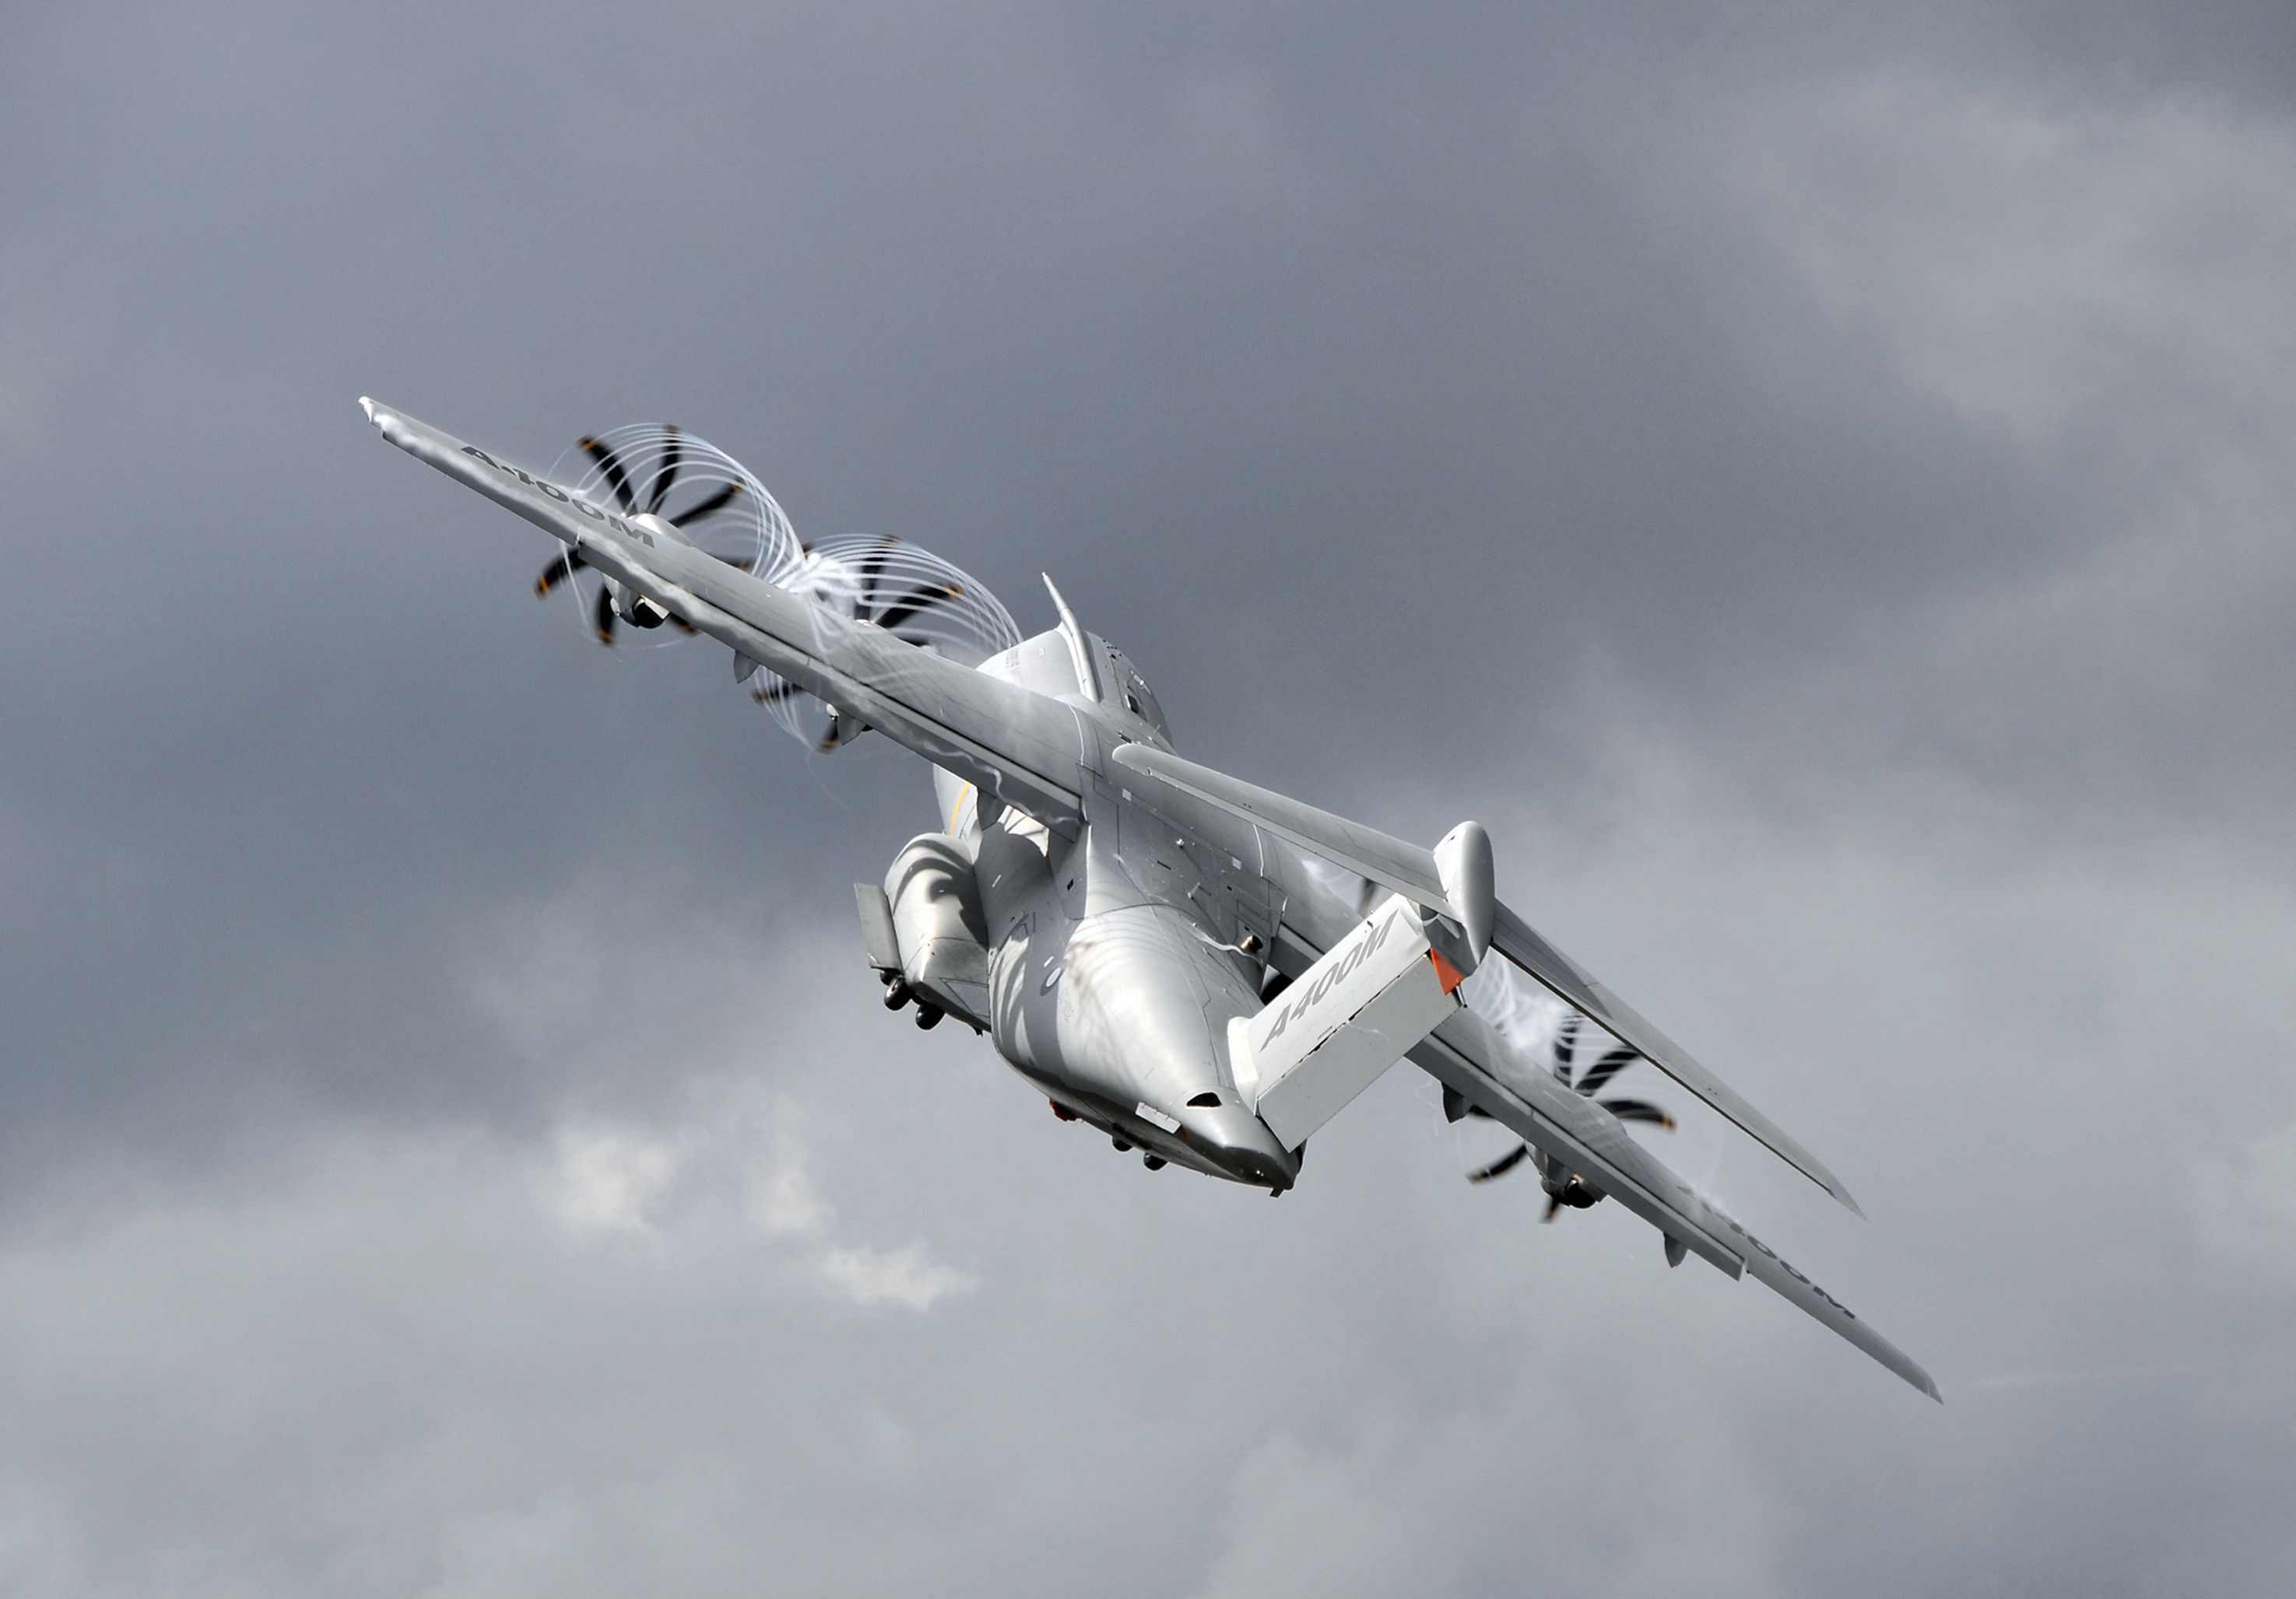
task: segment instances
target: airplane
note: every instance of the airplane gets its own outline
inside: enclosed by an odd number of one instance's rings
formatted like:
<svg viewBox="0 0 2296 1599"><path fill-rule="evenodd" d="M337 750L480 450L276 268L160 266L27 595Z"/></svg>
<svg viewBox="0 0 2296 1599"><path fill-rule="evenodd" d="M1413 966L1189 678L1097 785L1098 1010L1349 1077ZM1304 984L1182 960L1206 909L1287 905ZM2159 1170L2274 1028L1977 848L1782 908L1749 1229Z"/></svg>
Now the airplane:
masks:
<svg viewBox="0 0 2296 1599"><path fill-rule="evenodd" d="M1595 979L1496 897L1493 844L1480 823L1461 821L1430 849L1181 757L1157 696L1125 652L1084 627L1046 577L1057 626L1025 638L999 602L947 562L894 539L803 544L763 486L725 453L677 429L627 429L580 441L584 471L569 484L533 472L366 398L366 417L389 442L533 523L563 545L535 586L545 595L586 570L597 578L593 625L607 644L623 624L706 636L731 648L734 679L816 747L831 750L874 730L931 765L941 824L901 849L882 882L856 885L862 942L891 1009L913 1006L920 1027L951 1017L973 1029L1067 1120L1093 1127L1155 1169L1169 1164L1281 1196L1299 1180L1308 1138L1398 1062L1407 1060L1439 1083L1446 1117L1496 1122L1521 1144L1472 1177L1487 1182L1528 1162L1547 1194L1546 1218L1609 1199L1657 1228L1669 1267L1693 1254L1733 1277L1750 1274L1931 1398L1942 1397L1930 1374L1628 1135L1627 1123L1672 1126L1649 1101L1603 1096L1620 1071L1645 1061L1859 1216L1855 1199L1824 1163ZM1469 1001L1471 977L1488 968L1527 975L1570 1012L1540 1061ZM1618 1040L1573 1078L1583 1026Z"/></svg>

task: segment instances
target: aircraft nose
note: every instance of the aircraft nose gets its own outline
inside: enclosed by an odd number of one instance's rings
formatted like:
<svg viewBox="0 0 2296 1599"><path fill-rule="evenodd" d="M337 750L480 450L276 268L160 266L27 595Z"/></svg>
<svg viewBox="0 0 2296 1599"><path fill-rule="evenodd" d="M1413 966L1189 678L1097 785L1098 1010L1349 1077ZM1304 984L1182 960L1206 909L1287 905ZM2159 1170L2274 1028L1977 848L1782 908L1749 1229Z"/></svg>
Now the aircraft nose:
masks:
<svg viewBox="0 0 2296 1599"><path fill-rule="evenodd" d="M1226 1103L1194 1111L1188 1121L1190 1141L1223 1171L1238 1182L1280 1192L1294 1185L1300 1169L1300 1159L1284 1147L1263 1121L1239 1104Z"/></svg>

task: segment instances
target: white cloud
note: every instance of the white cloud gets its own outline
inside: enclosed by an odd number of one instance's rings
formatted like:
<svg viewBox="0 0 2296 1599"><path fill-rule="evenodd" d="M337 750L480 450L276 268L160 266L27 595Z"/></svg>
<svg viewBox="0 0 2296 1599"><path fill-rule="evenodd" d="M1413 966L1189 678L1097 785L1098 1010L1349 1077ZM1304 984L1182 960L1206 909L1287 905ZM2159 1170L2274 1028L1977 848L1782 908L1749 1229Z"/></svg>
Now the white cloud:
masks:
<svg viewBox="0 0 2296 1599"><path fill-rule="evenodd" d="M922 1243L914 1242L894 1250L880 1250L865 1246L832 1246L821 1256L820 1267L825 1279L857 1305L892 1303L914 1311L925 1311L947 1294L972 1288L974 1280L959 1270L933 1261Z"/></svg>
<svg viewBox="0 0 2296 1599"><path fill-rule="evenodd" d="M784 1131L777 1139L773 1163L750 1183L748 1210L752 1224L770 1236L811 1244L809 1258L820 1279L838 1296L859 1307L890 1305L922 1314L948 1294L972 1289L976 1281L968 1274L933 1259L928 1245L922 1239L893 1250L881 1250L865 1243L839 1242L831 1235L837 1209L821 1193L809 1174L805 1149L793 1134Z"/></svg>
<svg viewBox="0 0 2296 1599"><path fill-rule="evenodd" d="M670 1146L657 1140L607 1131L584 1130L562 1134L556 1166L555 1208L562 1218L578 1228L642 1231L647 1227L647 1209L658 1200L676 1175L679 1157Z"/></svg>
<svg viewBox="0 0 2296 1599"><path fill-rule="evenodd" d="M809 1236L822 1232L834 1213L815 1187L801 1160L793 1150L784 1150L783 1158L753 1186L751 1213L758 1227L775 1236Z"/></svg>
<svg viewBox="0 0 2296 1599"><path fill-rule="evenodd" d="M560 1219L576 1231L642 1233L661 1242L713 1241L709 1247L738 1250L740 1231L719 1225L737 1218L749 1230L795 1248L813 1275L838 1299L859 1307L888 1307L923 1314L947 1297L977 1286L972 1275L938 1260L922 1238L889 1250L837 1236L838 1210L811 1177L807 1148L775 1095L737 1083L695 1095L681 1117L661 1130L646 1130L587 1124L560 1131L549 1170L549 1206Z"/></svg>

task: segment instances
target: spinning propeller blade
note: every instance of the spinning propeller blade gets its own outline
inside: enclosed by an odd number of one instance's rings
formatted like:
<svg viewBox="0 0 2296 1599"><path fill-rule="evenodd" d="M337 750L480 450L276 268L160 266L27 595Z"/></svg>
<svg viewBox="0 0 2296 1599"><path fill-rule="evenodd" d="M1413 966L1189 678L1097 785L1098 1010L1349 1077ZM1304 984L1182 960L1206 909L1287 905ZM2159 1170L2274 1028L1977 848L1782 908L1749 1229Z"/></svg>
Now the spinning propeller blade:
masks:
<svg viewBox="0 0 2296 1599"><path fill-rule="evenodd" d="M716 513L732 503L740 494L742 487L739 481L728 481L714 493L675 517L665 516L664 520L680 528Z"/></svg>
<svg viewBox="0 0 2296 1599"><path fill-rule="evenodd" d="M684 441L682 433L676 424L667 424L665 430L668 437L664 451L662 463L649 488L645 510L658 514L682 468L684 453Z"/></svg>
<svg viewBox="0 0 2296 1599"><path fill-rule="evenodd" d="M1644 1058L1638 1051L1623 1045L1607 1051L1574 1079L1573 1071L1581 1019L1575 1013L1566 1018L1555 1033L1553 1071L1561 1081L1625 1122L1644 1123L1672 1131L1676 1124L1670 1115L1658 1105L1636 1097L1604 1099L1597 1096L1628 1066ZM1549 1223L1565 1204L1584 1209L1603 1196L1574 1175L1542 1162L1540 1167L1549 1196L1541 1221ZM1533 1154L1529 1145L1524 1143L1489 1164L1465 1175L1471 1183L1482 1184L1506 1174ZM1467 1114L1480 1113L1469 1106Z"/></svg>
<svg viewBox="0 0 2296 1599"><path fill-rule="evenodd" d="M537 598L545 598L557 585L571 578L574 573L587 565L579 554L570 550L545 566L535 583L535 592Z"/></svg>
<svg viewBox="0 0 2296 1599"><path fill-rule="evenodd" d="M627 512L637 509L627 479L616 452L595 437L585 436L578 442L578 447L595 460L603 472L621 509Z"/></svg>
<svg viewBox="0 0 2296 1599"><path fill-rule="evenodd" d="M622 439L619 445L588 434L578 441L578 448L594 463L618 505L625 512L658 515L696 455L680 427L668 423L659 434L659 454L646 480L643 504L632 486L632 460L626 458L625 447L635 455L637 472L645 472L649 440L642 430L622 430L609 437ZM716 514L732 504L742 494L742 481L734 476L677 516L662 518L676 527ZM588 564L578 552L568 551L546 565L536 581L535 593L544 598ZM592 610L594 631L601 644L612 644L619 619L610 595L602 586ZM740 469L703 443L699 449L701 459L719 471ZM669 614L666 619L682 633L693 636L698 630L684 618ZM718 554L717 558L746 570L752 565L751 557ZM639 617L639 626L652 625L645 615Z"/></svg>
<svg viewBox="0 0 2296 1599"><path fill-rule="evenodd" d="M1587 1070L1576 1085L1578 1093L1591 1097L1598 1094L1625 1067L1641 1057L1631 1048L1622 1046L1608 1053Z"/></svg>
<svg viewBox="0 0 2296 1599"><path fill-rule="evenodd" d="M934 603L962 597L962 589L955 585L931 584L918 586L896 603L879 611L871 620L890 631L898 632L899 624Z"/></svg>
<svg viewBox="0 0 2296 1599"><path fill-rule="evenodd" d="M1510 1171L1530 1154L1529 1144L1518 1144L1516 1148L1488 1165L1468 1175L1468 1181L1478 1184L1488 1181Z"/></svg>
<svg viewBox="0 0 2296 1599"><path fill-rule="evenodd" d="M1648 1102L1632 1098L1620 1098L1596 1102L1622 1122L1633 1121L1657 1125L1669 1131L1675 1127L1674 1119L1660 1107Z"/></svg>

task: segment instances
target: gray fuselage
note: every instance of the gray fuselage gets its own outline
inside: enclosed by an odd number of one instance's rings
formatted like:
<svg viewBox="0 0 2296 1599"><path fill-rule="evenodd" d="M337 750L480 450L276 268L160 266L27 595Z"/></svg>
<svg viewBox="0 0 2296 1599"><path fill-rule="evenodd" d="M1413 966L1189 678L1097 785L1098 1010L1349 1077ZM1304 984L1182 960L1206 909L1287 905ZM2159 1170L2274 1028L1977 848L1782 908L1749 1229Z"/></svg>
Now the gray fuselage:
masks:
<svg viewBox="0 0 2296 1599"><path fill-rule="evenodd" d="M964 919L986 949L985 988L968 994L1001 1055L1046 1095L1057 1113L1086 1121L1161 1159L1280 1193L1295 1180L1300 1162L1240 1097L1228 1056L1228 1022L1261 1007L1276 906L1246 905L1242 919L1223 912L1235 898L1189 862L1185 841L1121 826L1113 803L1067 838L1014 808L990 804L986 816L973 786L935 772L946 832L915 840L887 884L898 903L904 863L922 857L939 871L969 856L972 882L942 892L969 892ZM1086 742L1171 744L1160 707L1123 653L1088 634L1050 633L983 663L981 671L1054 696L1072 709ZM1100 697L1077 691L1082 652Z"/></svg>

